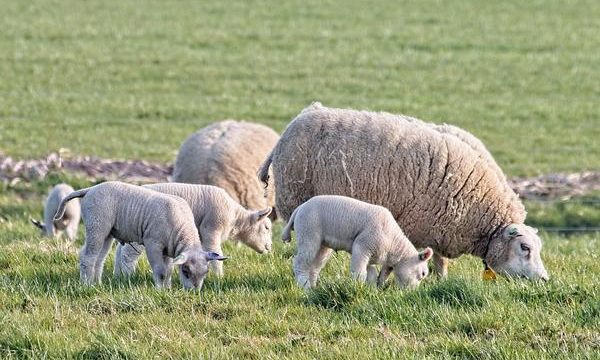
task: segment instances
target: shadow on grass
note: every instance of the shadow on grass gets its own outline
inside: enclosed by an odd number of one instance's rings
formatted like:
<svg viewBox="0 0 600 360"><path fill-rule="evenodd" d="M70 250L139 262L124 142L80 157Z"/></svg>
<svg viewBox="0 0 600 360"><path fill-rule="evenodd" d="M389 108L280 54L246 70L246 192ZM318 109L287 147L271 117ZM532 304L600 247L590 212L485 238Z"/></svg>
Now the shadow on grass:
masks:
<svg viewBox="0 0 600 360"><path fill-rule="evenodd" d="M467 281L460 279L447 279L445 280L436 282L433 286L429 287L425 292L427 296L437 303L450 306L456 308L478 308L484 305L485 299L479 290Z"/></svg>

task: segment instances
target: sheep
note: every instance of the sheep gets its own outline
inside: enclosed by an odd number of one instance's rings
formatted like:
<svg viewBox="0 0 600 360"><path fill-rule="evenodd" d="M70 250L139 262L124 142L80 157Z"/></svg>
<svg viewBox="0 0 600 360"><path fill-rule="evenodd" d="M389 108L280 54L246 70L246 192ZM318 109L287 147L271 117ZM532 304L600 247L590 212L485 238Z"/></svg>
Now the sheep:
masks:
<svg viewBox="0 0 600 360"><path fill-rule="evenodd" d="M175 161L172 178L173 182L213 185L224 189L236 201L246 208L259 209L274 205L274 186L266 195L260 182L256 179L255 172L278 140L279 136L275 131L263 125L243 121L225 120L206 127L188 137L181 146ZM276 214L272 211L271 217L275 220Z"/></svg>
<svg viewBox="0 0 600 360"><path fill-rule="evenodd" d="M334 250L342 250L351 253L351 264L350 269L353 277L359 281L377 282L381 287L391 272L395 275L397 282L401 287L417 287L421 280L428 275L427 261L434 255L430 247L419 253L399 227L391 213L386 208L343 196L322 195L313 197L295 209L282 233L282 240L290 242L292 229L296 231L297 251L293 261L293 268L298 285L307 289L315 286L318 279L319 273ZM381 273L377 276L376 263L381 265Z"/></svg>
<svg viewBox="0 0 600 360"><path fill-rule="evenodd" d="M180 278L185 289L201 289L208 270L208 261L222 261L227 258L216 253L203 251L198 234L195 228L193 214L185 201L179 197L158 193L148 189L120 182L111 181L73 192L66 196L61 202L54 218L56 221L63 217L67 203L74 198L81 198L81 208L86 231L85 243L80 252L80 276L83 283L89 285L100 282L105 259L115 237L122 243L136 243L143 244L152 270L156 288L170 288L172 267L177 264L180 268Z"/></svg>
<svg viewBox="0 0 600 360"><path fill-rule="evenodd" d="M268 216L273 209L267 208L256 211L247 210L236 202L226 191L216 186L175 183L161 183L146 185L142 187L163 193L180 197L186 201L191 208L203 248L207 251L222 253L221 242L230 237L243 243L259 253L268 253L272 246L272 225ZM126 245L118 245L116 254L114 271L116 276L129 275L135 270L137 259L143 250L142 246L130 243ZM222 262L211 262L212 270L219 276L223 275Z"/></svg>
<svg viewBox="0 0 600 360"><path fill-rule="evenodd" d="M41 230L41 234L50 237L59 237L64 232L68 240L73 242L76 238L80 220L80 207L79 200L76 199L68 204L65 209L65 213L62 219L58 221L54 221L53 217L61 201L70 193L74 191L72 187L67 184L61 183L53 187L46 200L44 208L44 223L34 219L30 219L33 224Z"/></svg>
<svg viewBox="0 0 600 360"><path fill-rule="evenodd" d="M328 108L316 103L303 110L286 128L279 141L258 171L258 177L267 186L271 164L276 188L276 208L280 217L287 220L295 208L313 196L324 194L347 196L388 208L409 239L418 247L430 246L438 256L435 268L437 274L443 277L447 274L445 258L455 258L463 254L478 256L492 269L506 276L520 276L532 279L547 279L548 275L540 256L542 244L536 230L524 224L526 212L520 200L494 168L481 150L454 131L446 131L416 119L387 113Z"/></svg>

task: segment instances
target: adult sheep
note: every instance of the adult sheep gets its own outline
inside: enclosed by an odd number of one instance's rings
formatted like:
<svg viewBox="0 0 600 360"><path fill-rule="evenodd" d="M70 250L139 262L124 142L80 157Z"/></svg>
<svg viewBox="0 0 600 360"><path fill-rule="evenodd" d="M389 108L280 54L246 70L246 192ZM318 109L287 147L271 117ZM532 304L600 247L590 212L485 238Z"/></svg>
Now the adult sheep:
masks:
<svg viewBox="0 0 600 360"><path fill-rule="evenodd" d="M277 189L276 206L279 216L287 220L295 208L314 196L327 194L347 196L388 208L413 244L418 247L434 248L436 272L444 277L447 273L447 258L455 258L463 254L471 254L480 257L495 271L505 275L526 277L532 279L549 278L540 257L542 244L534 229L523 224L527 213L517 195L511 190L502 173L481 142L473 142L473 136L455 127L445 128L408 117L393 114L328 108L316 103L302 111L287 127L279 141L258 172L259 179L267 184L269 166L273 167L274 182Z"/></svg>
<svg viewBox="0 0 600 360"><path fill-rule="evenodd" d="M266 126L254 123L226 120L211 125L193 134L184 141L177 156L173 172L172 181L176 182L211 185L217 186L224 189L232 198L246 208L253 209L260 209L274 206L274 191L269 191L266 198L264 189L255 176L256 170L278 141L279 135L274 131Z"/></svg>

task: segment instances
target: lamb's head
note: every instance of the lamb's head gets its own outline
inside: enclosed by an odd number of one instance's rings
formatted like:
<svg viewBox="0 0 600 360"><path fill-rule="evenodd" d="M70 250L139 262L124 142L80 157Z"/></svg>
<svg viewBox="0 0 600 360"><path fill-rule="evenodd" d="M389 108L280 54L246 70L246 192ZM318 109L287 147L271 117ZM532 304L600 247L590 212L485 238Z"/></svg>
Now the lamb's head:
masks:
<svg viewBox="0 0 600 360"><path fill-rule="evenodd" d="M208 265L210 261L222 261L228 258L226 257L214 252L207 252L200 250L195 250L191 249L183 252L173 260L173 265L180 265L180 279L185 289L196 289L200 290L202 288L203 282L209 270Z"/></svg>
<svg viewBox="0 0 600 360"><path fill-rule="evenodd" d="M428 262L433 255L433 250L429 247L424 250L416 254L404 258L396 265L392 269L398 285L403 288L416 288L420 283L429 273L428 266Z"/></svg>
<svg viewBox="0 0 600 360"><path fill-rule="evenodd" d="M488 265L495 271L502 275L516 277L522 277L533 280L548 280L548 275L541 258L542 243L537 233L537 229L528 226L523 224L511 224L504 229L499 235L491 239L485 260Z"/></svg>
<svg viewBox="0 0 600 360"><path fill-rule="evenodd" d="M272 223L268 216L272 213L272 208L268 208L249 213L245 218L242 226L240 226L238 236L241 241L257 252L262 254L270 252L272 248Z"/></svg>

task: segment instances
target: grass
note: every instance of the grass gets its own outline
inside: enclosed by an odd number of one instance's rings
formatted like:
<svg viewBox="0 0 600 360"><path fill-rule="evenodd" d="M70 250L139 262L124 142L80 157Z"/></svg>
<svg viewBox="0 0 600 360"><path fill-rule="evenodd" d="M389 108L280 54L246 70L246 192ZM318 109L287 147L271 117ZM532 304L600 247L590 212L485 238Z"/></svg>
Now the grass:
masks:
<svg viewBox="0 0 600 360"><path fill-rule="evenodd" d="M565 237L553 234L542 234L545 243L543 257L552 279L544 284L502 279L494 282L481 281L481 261L467 256L451 264L449 280L443 281L430 277L415 291L402 291L392 286L382 290L354 283L349 276L349 256L338 252L327 265L318 288L305 294L294 283L291 268L294 245L285 245L279 240L281 225L275 227L274 253L264 256L227 244L224 251L232 258L225 263L225 278L219 279L210 275L201 294L183 291L176 276L171 291L158 291L153 288L149 266L144 259L137 274L129 281L112 279L112 254L107 264L102 286L86 287L79 283L77 250L83 238L81 230L78 244L69 247L59 240L41 238L27 219L41 216L43 195L52 182L65 181L82 186L88 185L87 181L53 173L49 181L17 184L0 191L0 315L0 358L32 358L131 359L157 357L162 358L326 358L470 358L474 359L595 358L600 350L600 302L598 249L600 244L599 234Z"/></svg>
<svg viewBox="0 0 600 360"><path fill-rule="evenodd" d="M180 142L191 132L215 120L233 118L259 121L280 131L305 106L316 99L329 106L390 111L461 126L482 139L509 176L600 168L599 94L600 3L596 1L420 1L416 2L252 1L199 2L185 1L0 1L0 151L19 158L40 157L65 146L74 154L172 162ZM543 257L552 279L544 284L501 279L492 283L480 281L481 261L466 256L453 263L448 281L427 279L417 291L379 290L349 281L347 254L336 254L325 269L320 287L306 294L295 286L290 269L294 248L276 241L273 255L262 256L228 245L224 279L209 277L201 294L182 291L177 278L171 291L155 291L146 261L130 281L112 279L110 257L102 286L86 287L78 283L77 249L83 240L70 247L59 241L41 238L28 217L41 217L43 196L51 185L64 180L79 188L90 184L85 180L53 173L45 181L0 186L0 358L136 359L141 358L465 358L470 359L597 358L600 351L599 235L544 235ZM598 207L594 201L577 203L527 204L530 223L537 226L598 226Z"/></svg>
<svg viewBox="0 0 600 360"><path fill-rule="evenodd" d="M596 1L456 1L382 2L288 1L284 2L250 1L203 2L181 1L112 2L47 0L34 2L0 1L2 30L0 34L0 151L20 158L39 157L65 146L74 153L107 157L173 161L176 150L187 135L210 122L226 118L247 119L267 124L280 131L304 107L316 99L330 106L380 110L407 114L431 121L453 123L471 131L485 142L509 176L600 168L600 136L598 98L600 91L598 72L600 37L600 3Z"/></svg>

